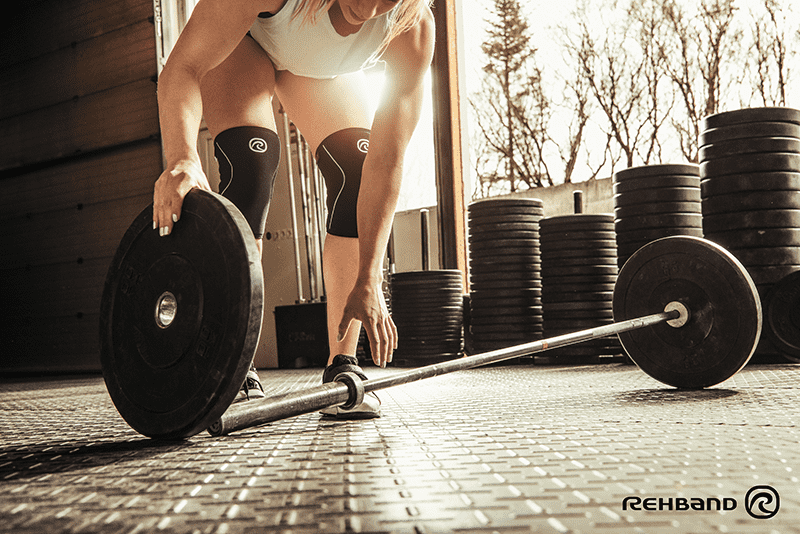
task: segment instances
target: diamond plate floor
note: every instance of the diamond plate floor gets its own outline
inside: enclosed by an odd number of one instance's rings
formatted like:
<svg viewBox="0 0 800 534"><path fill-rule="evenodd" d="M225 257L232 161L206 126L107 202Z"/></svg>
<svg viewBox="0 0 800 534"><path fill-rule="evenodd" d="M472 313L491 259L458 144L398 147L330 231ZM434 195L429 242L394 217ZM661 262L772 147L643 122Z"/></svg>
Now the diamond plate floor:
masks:
<svg viewBox="0 0 800 534"><path fill-rule="evenodd" d="M727 382L711 389L686 393L664 387L630 365L608 364L591 366L547 367L508 366L463 371L382 391L383 418L368 421L332 422L311 414L215 439L204 433L184 442L160 443L140 437L115 412L100 377L5 381L0 384L0 532L187 532L210 533L243 532L393 532L400 533L487 532L800 533L800 379L798 365L749 366ZM754 486L772 486L781 498L778 513L767 520L750 517L746 495ZM262 371L262 378L275 393L318 383L320 371ZM763 497L754 499L753 515L765 515L776 508ZM368 375L379 376L393 371L369 368Z"/></svg>

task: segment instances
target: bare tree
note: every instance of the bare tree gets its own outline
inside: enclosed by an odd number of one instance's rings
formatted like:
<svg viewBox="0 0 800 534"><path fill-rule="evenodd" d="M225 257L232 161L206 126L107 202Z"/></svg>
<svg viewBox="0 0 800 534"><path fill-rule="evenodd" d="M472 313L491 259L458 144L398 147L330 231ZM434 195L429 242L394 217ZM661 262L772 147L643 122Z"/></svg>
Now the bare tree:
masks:
<svg viewBox="0 0 800 534"><path fill-rule="evenodd" d="M564 166L564 183L570 183L575 170L583 143L585 130L590 116L590 110L589 95L586 80L577 72L575 77L565 83L565 90L573 104L570 122L567 129L567 140L566 147L557 144L559 151L559 155ZM590 175L588 179L595 179L600 169Z"/></svg>
<svg viewBox="0 0 800 534"><path fill-rule="evenodd" d="M665 26L669 31L660 47L665 60L664 69L677 90L682 107L673 119L673 126L678 136L682 155L688 161L696 162L698 158L698 141L700 120L705 116L719 112L724 98L729 89L737 84L731 82L735 77L733 67L727 70L724 66L742 64L736 60L743 32L733 26L736 11L735 0L700 0L696 17L689 14L683 4L672 0L664 0L662 8Z"/></svg>
<svg viewBox="0 0 800 534"><path fill-rule="evenodd" d="M482 91L469 99L474 111L483 149L490 152L481 156L482 164L477 170L479 182L491 182L478 187L485 192L502 181L512 193L521 187L530 188L553 183L543 159L544 146L548 141L546 132L550 115L550 104L544 93L542 73L535 62L536 49L531 45L528 22L522 14L520 0L495 0L488 22L487 41L481 46L487 60L483 70Z"/></svg>
<svg viewBox="0 0 800 534"><path fill-rule="evenodd" d="M603 129L614 143L607 143L608 154L603 157L613 165L620 161L629 167L637 162L648 163L661 158L662 148L659 133L667 118L672 104L671 92L665 87L664 60L662 52L657 45L663 34L658 0L632 1L616 21L597 23L598 13L619 12L613 0L596 3L583 1L573 14L578 30L564 30L566 49L576 64L593 101L604 116Z"/></svg>
<svg viewBox="0 0 800 534"><path fill-rule="evenodd" d="M659 45L664 39L665 31L662 14L660 8L661 0L638 0L630 3L627 12L627 20L635 32L634 39L639 49L642 66L641 75L645 93L641 107L642 119L647 125L642 142L642 146L638 151L642 164L648 164L654 161L662 162L662 150L661 129L670 115L673 104L673 92L665 73L664 64L666 59Z"/></svg>
<svg viewBox="0 0 800 534"><path fill-rule="evenodd" d="M786 90L788 74L788 61L790 52L786 30L786 10L780 4L779 0L764 0L763 7L766 12L759 17L754 14L753 43L756 52L755 56L754 91L764 106L786 106Z"/></svg>

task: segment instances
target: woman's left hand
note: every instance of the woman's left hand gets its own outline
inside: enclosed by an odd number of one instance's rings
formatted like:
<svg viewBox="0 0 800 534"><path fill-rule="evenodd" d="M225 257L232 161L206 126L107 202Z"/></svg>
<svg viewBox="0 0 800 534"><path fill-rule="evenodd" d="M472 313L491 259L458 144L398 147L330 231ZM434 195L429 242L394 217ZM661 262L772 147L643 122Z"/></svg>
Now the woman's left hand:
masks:
<svg viewBox="0 0 800 534"><path fill-rule="evenodd" d="M393 352L397 347L398 336L396 327L388 311L381 288L380 283L368 283L357 280L355 285L348 297L339 327L338 337L340 341L346 336L352 320L359 320L364 327L369 341L373 360L376 365L384 367L392 361Z"/></svg>

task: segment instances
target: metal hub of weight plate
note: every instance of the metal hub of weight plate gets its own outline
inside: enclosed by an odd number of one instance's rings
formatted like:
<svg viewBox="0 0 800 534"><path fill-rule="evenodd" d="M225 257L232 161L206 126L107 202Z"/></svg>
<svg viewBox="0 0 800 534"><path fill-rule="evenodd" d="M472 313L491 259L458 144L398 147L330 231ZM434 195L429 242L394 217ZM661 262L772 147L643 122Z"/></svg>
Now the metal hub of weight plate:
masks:
<svg viewBox="0 0 800 534"><path fill-rule="evenodd" d="M800 363L800 271L796 271L776 283L766 296L766 308L764 316L764 328L767 337L781 353L792 361Z"/></svg>
<svg viewBox="0 0 800 534"><path fill-rule="evenodd" d="M615 322L640 317L655 310L663 310L671 302L681 302L690 312L688 323L678 328L663 323L620 334L622 345L633 361L650 376L666 384L681 388L694 389L712 386L730 378L747 363L757 346L761 330L762 316L760 301L755 284L739 261L722 247L708 241L691 237L669 237L650 243L635 253L621 270L614 294L613 305Z"/></svg>
<svg viewBox="0 0 800 534"><path fill-rule="evenodd" d="M247 222L230 201L218 195L194 189L184 199L181 218L169 236L161 237L152 227L152 205L142 211L125 233L109 268L102 299L100 329L101 363L108 391L118 411L130 426L145 436L169 439L187 438L204 430L225 412L243 383L258 342L263 312L263 278L256 244Z"/></svg>

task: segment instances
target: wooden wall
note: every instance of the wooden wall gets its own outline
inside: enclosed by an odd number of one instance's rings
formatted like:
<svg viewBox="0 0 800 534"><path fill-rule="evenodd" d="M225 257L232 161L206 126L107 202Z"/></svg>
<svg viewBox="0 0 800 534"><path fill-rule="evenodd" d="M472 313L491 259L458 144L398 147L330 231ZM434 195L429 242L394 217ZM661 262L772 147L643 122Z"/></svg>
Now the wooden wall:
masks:
<svg viewBox="0 0 800 534"><path fill-rule="evenodd" d="M3 21L0 42L0 254L0 373L61 373L99 370L98 328L100 301L107 268L121 237L135 216L152 200L152 187L162 168L156 97L157 64L152 0L29 0Z"/></svg>

